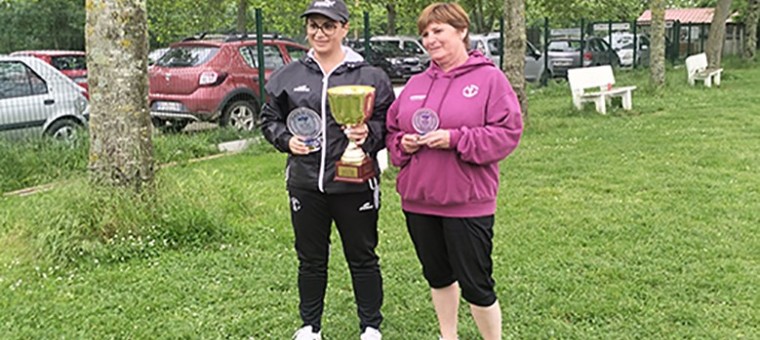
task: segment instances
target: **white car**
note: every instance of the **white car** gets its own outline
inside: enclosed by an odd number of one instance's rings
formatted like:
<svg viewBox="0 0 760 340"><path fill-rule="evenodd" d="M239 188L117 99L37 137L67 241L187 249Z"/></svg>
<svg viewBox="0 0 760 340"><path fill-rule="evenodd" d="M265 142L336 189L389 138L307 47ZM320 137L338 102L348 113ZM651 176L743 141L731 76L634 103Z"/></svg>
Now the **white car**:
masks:
<svg viewBox="0 0 760 340"><path fill-rule="evenodd" d="M11 56L0 56L0 136L16 138L45 135L58 139L67 140L73 138L80 129L86 127L89 114L89 104L84 89L52 66L35 57Z"/></svg>
<svg viewBox="0 0 760 340"><path fill-rule="evenodd" d="M531 82L541 81L543 78L550 79L552 75L550 71L545 70L544 57L530 42L526 40L525 59L525 80ZM487 34L474 34L470 35L470 39L471 49L475 49L480 50L483 54L494 62L498 66L499 61L502 51L499 41L499 33L491 33Z"/></svg>
<svg viewBox="0 0 760 340"><path fill-rule="evenodd" d="M620 66L632 66L634 61L634 37L632 33L613 33L611 43L609 36L606 35L602 38L611 45L611 46L616 52L620 60ZM636 43L638 47L635 52L637 65L648 65L649 53L649 40L647 36L638 33Z"/></svg>

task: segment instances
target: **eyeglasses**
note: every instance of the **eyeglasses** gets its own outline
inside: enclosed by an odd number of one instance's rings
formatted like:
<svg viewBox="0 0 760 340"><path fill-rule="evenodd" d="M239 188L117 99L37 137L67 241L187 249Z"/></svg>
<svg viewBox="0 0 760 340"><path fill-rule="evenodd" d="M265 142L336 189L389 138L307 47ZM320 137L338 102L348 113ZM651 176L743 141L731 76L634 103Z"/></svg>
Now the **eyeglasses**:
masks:
<svg viewBox="0 0 760 340"><path fill-rule="evenodd" d="M308 35L315 35L320 29L324 35L329 36L334 35L339 25L337 22L331 21L326 21L321 25L316 24L318 23L312 22L307 23L306 30Z"/></svg>

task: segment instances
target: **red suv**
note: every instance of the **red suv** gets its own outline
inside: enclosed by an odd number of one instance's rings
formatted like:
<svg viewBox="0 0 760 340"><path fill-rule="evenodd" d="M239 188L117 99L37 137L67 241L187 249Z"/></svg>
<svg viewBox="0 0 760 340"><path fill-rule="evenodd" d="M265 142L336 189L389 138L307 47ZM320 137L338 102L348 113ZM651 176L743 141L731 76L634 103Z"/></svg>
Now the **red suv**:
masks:
<svg viewBox="0 0 760 340"><path fill-rule="evenodd" d="M152 119L155 126L166 132L179 132L189 123L195 121L218 122L220 126L229 126L239 129L253 129L261 106L259 94L256 36L236 35L224 36L204 36L189 38L171 45L169 49L149 70L150 88L149 97ZM263 36L264 52L265 80L276 69L301 57L308 51L306 47L288 39L270 35Z"/></svg>
<svg viewBox="0 0 760 340"><path fill-rule="evenodd" d="M49 50L30 50L26 51L17 51L10 54L12 56L32 56L41 59L54 67L73 80L83 88L88 89L87 80L86 56L84 51Z"/></svg>

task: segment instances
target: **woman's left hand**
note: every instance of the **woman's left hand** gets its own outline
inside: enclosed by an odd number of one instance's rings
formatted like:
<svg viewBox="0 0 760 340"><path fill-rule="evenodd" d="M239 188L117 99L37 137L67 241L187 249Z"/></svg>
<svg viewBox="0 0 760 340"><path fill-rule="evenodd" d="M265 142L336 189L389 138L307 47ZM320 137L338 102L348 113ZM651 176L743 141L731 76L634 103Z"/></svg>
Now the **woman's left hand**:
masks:
<svg viewBox="0 0 760 340"><path fill-rule="evenodd" d="M449 130L439 129L425 134L419 139L418 144L425 145L430 148L439 149L450 149L450 134Z"/></svg>
<svg viewBox="0 0 760 340"><path fill-rule="evenodd" d="M355 125L345 128L344 132L349 139L354 141L359 146L363 144L366 139L368 135L368 128L366 124L359 125Z"/></svg>

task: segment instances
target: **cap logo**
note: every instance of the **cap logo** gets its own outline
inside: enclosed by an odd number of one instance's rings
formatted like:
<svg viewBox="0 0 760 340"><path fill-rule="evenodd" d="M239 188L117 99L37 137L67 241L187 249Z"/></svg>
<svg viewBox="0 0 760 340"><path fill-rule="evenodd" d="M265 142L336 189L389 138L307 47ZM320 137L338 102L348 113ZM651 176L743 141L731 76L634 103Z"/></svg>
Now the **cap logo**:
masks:
<svg viewBox="0 0 760 340"><path fill-rule="evenodd" d="M335 2L334 0L325 0L323 1L315 1L313 4L314 7L326 7L330 8L334 6Z"/></svg>

